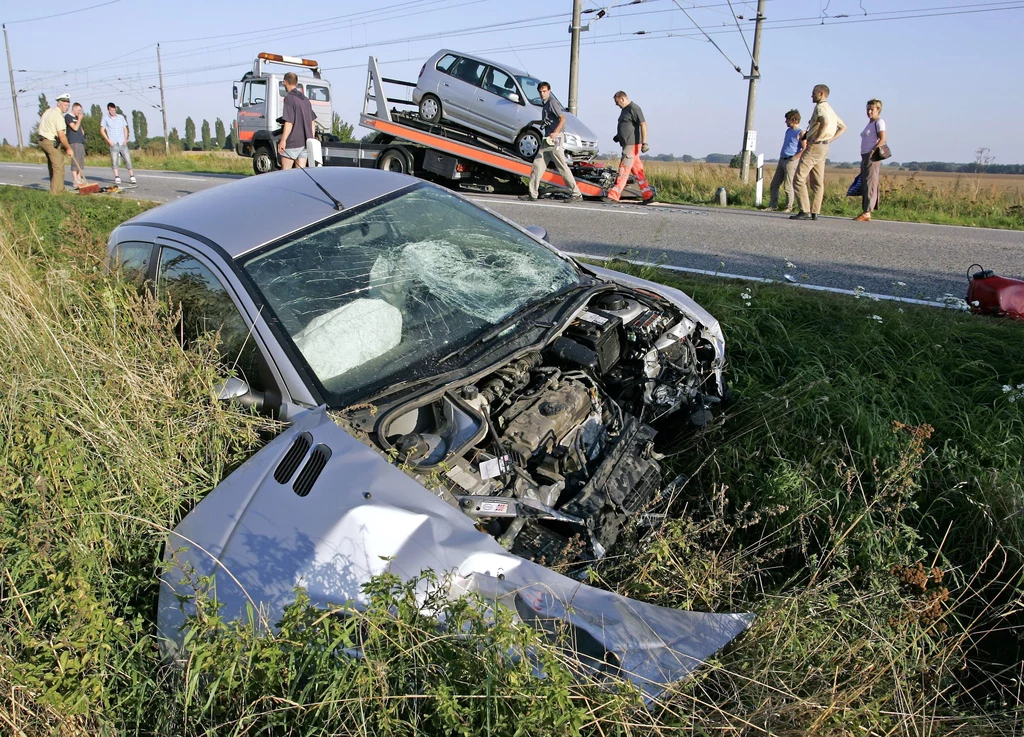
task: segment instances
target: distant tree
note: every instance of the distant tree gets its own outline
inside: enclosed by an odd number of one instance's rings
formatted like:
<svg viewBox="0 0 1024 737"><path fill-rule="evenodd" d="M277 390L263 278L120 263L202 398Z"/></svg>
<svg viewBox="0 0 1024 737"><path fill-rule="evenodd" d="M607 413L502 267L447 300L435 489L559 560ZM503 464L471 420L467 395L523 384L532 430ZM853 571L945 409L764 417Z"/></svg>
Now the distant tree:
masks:
<svg viewBox="0 0 1024 737"><path fill-rule="evenodd" d="M212 150L212 144L211 127L208 121L204 119L201 126L201 150L208 151Z"/></svg>
<svg viewBox="0 0 1024 737"><path fill-rule="evenodd" d="M101 120L103 114L103 110L99 104L92 104L90 110L90 116L97 120Z"/></svg>
<svg viewBox="0 0 1024 737"><path fill-rule="evenodd" d="M714 153L706 155L705 159L706 163L716 164L729 163L734 157L731 155L725 154Z"/></svg>
<svg viewBox="0 0 1024 737"><path fill-rule="evenodd" d="M233 131L228 133L226 139L225 148L233 150L235 148L234 135Z"/></svg>
<svg viewBox="0 0 1024 737"><path fill-rule="evenodd" d="M739 169L742 164L742 154L737 154L731 158L729 162L729 168Z"/></svg>
<svg viewBox="0 0 1024 737"><path fill-rule="evenodd" d="M82 126L85 136L86 155L107 153L109 149L100 132L101 128L102 115L99 106L93 105L92 111L88 116L84 116Z"/></svg>
<svg viewBox="0 0 1024 737"><path fill-rule="evenodd" d="M195 124L191 117L187 117L185 124L185 133L183 141L185 148L185 150L190 151L194 149L196 138L196 129Z"/></svg>
<svg viewBox="0 0 1024 737"><path fill-rule="evenodd" d="M216 146L218 150L224 149L226 142L226 133L225 126L222 120L218 117L215 121L215 126Z"/></svg>
<svg viewBox="0 0 1024 737"><path fill-rule="evenodd" d="M914 162L909 162L905 164L905 168L911 171L918 171L922 168L919 162L913 161Z"/></svg>
<svg viewBox="0 0 1024 737"><path fill-rule="evenodd" d="M344 122L338 113L332 114L332 126L331 130L332 134L336 136L343 142L351 142L356 140L353 134L354 129L352 125Z"/></svg>
<svg viewBox="0 0 1024 737"><path fill-rule="evenodd" d="M172 127L168 134L168 143L173 146L181 146L181 141L180 136L176 128Z"/></svg>
<svg viewBox="0 0 1024 737"><path fill-rule="evenodd" d="M9 147L10 145L5 137L0 145L1 145L5 147Z"/></svg>
<svg viewBox="0 0 1024 737"><path fill-rule="evenodd" d="M39 123L38 118L49 109L50 106L47 100L45 93L40 93L38 99L38 112L37 119L30 132L29 140L33 143L38 143L38 129Z"/></svg>
<svg viewBox="0 0 1024 737"><path fill-rule="evenodd" d="M137 120L134 120L134 128L137 145L140 147L144 145L148 140L148 124L144 112L140 110L140 111L133 111L133 119L136 112L137 112Z"/></svg>
<svg viewBox="0 0 1024 737"><path fill-rule="evenodd" d="M681 157L681 161L685 163L691 163L695 161L694 157L688 154Z"/></svg>
<svg viewBox="0 0 1024 737"><path fill-rule="evenodd" d="M835 167L841 169L850 169L855 168L853 164L849 162L841 162Z"/></svg>

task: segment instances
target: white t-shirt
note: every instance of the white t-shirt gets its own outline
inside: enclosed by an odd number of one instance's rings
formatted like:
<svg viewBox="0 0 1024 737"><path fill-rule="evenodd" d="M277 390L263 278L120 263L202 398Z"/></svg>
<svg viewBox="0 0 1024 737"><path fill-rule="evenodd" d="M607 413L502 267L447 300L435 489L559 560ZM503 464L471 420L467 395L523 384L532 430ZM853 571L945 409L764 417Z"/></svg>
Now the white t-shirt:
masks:
<svg viewBox="0 0 1024 737"><path fill-rule="evenodd" d="M869 121L861 134L861 155L869 153L877 146L880 136L880 132L887 130L883 119L879 119L876 121Z"/></svg>

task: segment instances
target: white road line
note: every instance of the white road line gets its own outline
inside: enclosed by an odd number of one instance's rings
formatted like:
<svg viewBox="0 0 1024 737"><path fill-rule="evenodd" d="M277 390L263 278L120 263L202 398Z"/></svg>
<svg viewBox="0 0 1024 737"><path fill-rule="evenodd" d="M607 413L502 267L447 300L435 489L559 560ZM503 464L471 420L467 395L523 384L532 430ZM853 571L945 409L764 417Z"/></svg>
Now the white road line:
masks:
<svg viewBox="0 0 1024 737"><path fill-rule="evenodd" d="M581 212L592 212L624 214L646 216L649 212L620 209L616 209L600 207L588 207L577 205L546 203L512 200L508 200L493 198L469 198L474 201L487 204L507 204L529 206L545 208L556 208L569 209Z"/></svg>
<svg viewBox="0 0 1024 737"><path fill-rule="evenodd" d="M686 267L614 256L610 258L606 255L563 251L564 254L574 258L587 258L599 260L617 260L639 266L653 267L670 271L771 284L789 285L815 291L820 291L866 298L950 309L960 311L959 302L953 303L926 300L853 290L760 277Z"/></svg>

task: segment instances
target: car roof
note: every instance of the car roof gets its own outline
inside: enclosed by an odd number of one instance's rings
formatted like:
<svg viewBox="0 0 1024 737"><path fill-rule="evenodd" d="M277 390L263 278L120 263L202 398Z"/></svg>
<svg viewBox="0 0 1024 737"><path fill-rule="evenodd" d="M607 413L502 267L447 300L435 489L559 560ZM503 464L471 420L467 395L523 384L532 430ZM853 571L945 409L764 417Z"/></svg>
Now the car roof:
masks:
<svg viewBox="0 0 1024 737"><path fill-rule="evenodd" d="M457 56L469 58L473 60L497 67L515 76L520 76L533 77L533 75L503 63L487 59L478 55L449 49L443 49L434 55L439 58L446 54L452 54Z"/></svg>
<svg viewBox="0 0 1024 737"><path fill-rule="evenodd" d="M233 259L274 240L335 214L334 203L311 181L310 176L349 209L407 187L423 183L411 177L381 170L338 167L317 167L301 171L295 169L248 177L189 195L181 199L144 212L126 223L188 232L213 241Z"/></svg>

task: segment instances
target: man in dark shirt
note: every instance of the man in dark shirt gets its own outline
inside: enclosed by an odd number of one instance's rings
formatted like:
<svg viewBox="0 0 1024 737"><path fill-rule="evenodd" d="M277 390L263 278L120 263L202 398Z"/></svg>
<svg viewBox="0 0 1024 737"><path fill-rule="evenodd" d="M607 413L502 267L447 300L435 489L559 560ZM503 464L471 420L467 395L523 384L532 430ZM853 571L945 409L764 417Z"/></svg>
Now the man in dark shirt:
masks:
<svg viewBox="0 0 1024 737"><path fill-rule="evenodd" d="M542 120L532 122L540 126L543 139L534 159L529 184L529 193L519 198L526 200L537 200L539 196L539 184L550 162L554 162L556 169L570 190L572 201L582 201L582 195L565 158L562 133L565 125L565 117L564 108L551 93L550 83L542 82L537 86L542 99Z"/></svg>
<svg viewBox="0 0 1024 737"><path fill-rule="evenodd" d="M289 72L284 75L283 81L286 92L283 105L283 113L284 125L281 138L278 145L278 151L282 169L286 170L292 168L293 164L301 168L307 166L306 140L315 137L314 124L315 117L310 102L298 88L298 78L295 73Z"/></svg>
<svg viewBox="0 0 1024 737"><path fill-rule="evenodd" d="M622 150L617 179L614 186L606 193L605 201L618 202L631 174L635 177L636 182L640 189L643 203L647 204L654 201L655 193L646 180L640 154L648 152L647 135L647 124L640 107L631 101L624 91L617 91L614 96L615 103L621 110L617 125L617 133L613 140L622 146Z"/></svg>
<svg viewBox="0 0 1024 737"><path fill-rule="evenodd" d="M82 105L75 101L70 112L64 115L67 128L66 135L72 151L71 170L73 178L73 185L76 189L86 183L83 170L85 160L85 134L82 124L84 113Z"/></svg>

